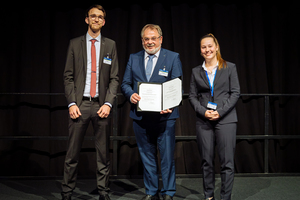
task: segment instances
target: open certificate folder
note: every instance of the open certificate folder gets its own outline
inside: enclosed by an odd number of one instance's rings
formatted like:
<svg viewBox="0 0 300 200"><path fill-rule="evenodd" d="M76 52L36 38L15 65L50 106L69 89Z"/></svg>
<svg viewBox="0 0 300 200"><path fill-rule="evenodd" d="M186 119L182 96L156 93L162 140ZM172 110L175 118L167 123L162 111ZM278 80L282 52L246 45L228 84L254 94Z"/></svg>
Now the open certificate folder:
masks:
<svg viewBox="0 0 300 200"><path fill-rule="evenodd" d="M169 81L162 83L157 83L139 82L138 85L138 93L141 98L137 105L137 110L140 111L161 112L163 110L170 109L176 107L180 105L182 101L182 82L180 78L176 78Z"/></svg>

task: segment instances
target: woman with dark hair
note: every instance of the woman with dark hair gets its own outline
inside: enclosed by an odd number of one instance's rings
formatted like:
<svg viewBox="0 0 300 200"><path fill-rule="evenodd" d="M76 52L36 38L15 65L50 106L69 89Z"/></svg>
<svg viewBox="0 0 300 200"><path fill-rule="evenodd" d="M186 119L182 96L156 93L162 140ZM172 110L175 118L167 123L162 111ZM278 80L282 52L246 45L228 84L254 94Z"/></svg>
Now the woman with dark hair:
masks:
<svg viewBox="0 0 300 200"><path fill-rule="evenodd" d="M206 200L214 200L214 194L215 180L214 165L215 146L219 156L221 165L221 199L226 200L231 199L231 195L234 177L234 156L236 141L237 117L235 107L240 95L240 89L237 72L235 64L222 60L219 43L213 34L207 34L201 38L200 43L201 54L205 60L202 64L192 69L189 97L190 102L196 113L196 131L198 148L202 159L201 165L202 165L204 195Z"/></svg>

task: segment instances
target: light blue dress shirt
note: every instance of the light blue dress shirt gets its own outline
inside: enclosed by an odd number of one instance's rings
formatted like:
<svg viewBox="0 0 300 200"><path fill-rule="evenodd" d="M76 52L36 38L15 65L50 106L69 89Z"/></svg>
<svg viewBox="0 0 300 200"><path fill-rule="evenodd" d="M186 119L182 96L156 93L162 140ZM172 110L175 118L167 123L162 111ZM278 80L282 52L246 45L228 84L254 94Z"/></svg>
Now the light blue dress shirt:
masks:
<svg viewBox="0 0 300 200"><path fill-rule="evenodd" d="M97 73L96 76L97 77L96 82L97 86L99 82L99 66L100 48L101 34L96 38L92 38L87 32L86 36L87 54L87 67L86 80L85 87L84 91L83 96L88 97L90 97L91 78L91 67L92 69L91 50L92 42L89 40L96 39L95 45L96 53L96 71ZM98 97L99 95L98 91L98 87L96 87L96 93L95 97Z"/></svg>

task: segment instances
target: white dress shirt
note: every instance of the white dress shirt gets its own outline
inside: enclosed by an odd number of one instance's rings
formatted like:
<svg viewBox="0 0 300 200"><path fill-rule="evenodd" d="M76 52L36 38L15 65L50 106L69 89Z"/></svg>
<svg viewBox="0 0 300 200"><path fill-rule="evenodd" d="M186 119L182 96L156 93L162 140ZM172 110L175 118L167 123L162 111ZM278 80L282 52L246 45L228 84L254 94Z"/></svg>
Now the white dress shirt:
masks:
<svg viewBox="0 0 300 200"><path fill-rule="evenodd" d="M209 72L206 67L205 64L205 60L202 65L202 67L207 73L209 80L208 80L210 83L212 85L214 81L216 70L217 72L218 62L214 68L213 66L212 72Z"/></svg>

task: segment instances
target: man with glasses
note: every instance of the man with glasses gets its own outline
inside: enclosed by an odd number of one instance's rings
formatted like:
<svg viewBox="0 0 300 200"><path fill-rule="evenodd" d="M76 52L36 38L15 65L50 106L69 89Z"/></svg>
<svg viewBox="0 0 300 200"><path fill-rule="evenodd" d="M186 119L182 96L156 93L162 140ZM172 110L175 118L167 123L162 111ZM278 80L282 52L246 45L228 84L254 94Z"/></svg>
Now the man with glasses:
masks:
<svg viewBox="0 0 300 200"><path fill-rule="evenodd" d="M110 122L109 117L112 106L117 93L117 89L119 84L117 51L115 42L101 35L101 29L105 24L106 13L102 6L98 5L94 5L87 10L85 21L88 25L88 29L87 34L71 40L68 49L64 75L65 95L68 103L69 111L69 137L67 153L65 158L64 173L62 184L62 199L69 200L76 185L79 156L85 133L91 121L94 130L97 168L97 187L100 195L98 200L109 200L108 191L109 193L108 182L110 167L109 142L110 138L109 126Z"/></svg>
<svg viewBox="0 0 300 200"><path fill-rule="evenodd" d="M122 92L131 104L130 116L133 120L133 127L135 134L138 147L144 167L144 181L146 192L146 196L141 200L156 200L160 199L159 194L159 177L158 166L157 149L159 150L161 161L161 170L163 186L160 192L164 200L168 200L172 199L176 191L174 154L175 144L175 122L179 115L177 108L164 110L160 112L141 112L137 111L137 104L141 99L137 92L138 82L147 82L162 83L178 77L182 76L182 66L179 58L179 54L165 49L161 48L163 38L161 29L158 25L148 24L142 29L141 33L142 43L144 50L134 54L131 54L126 68L121 87Z"/></svg>

